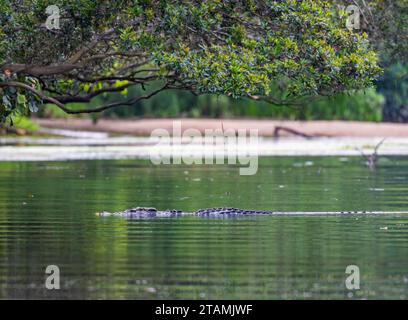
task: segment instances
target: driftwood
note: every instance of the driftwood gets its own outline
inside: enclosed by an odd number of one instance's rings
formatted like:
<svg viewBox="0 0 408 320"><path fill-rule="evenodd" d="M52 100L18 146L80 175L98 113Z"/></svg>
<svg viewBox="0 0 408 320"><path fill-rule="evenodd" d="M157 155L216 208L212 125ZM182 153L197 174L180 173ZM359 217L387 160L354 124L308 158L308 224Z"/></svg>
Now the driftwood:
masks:
<svg viewBox="0 0 408 320"><path fill-rule="evenodd" d="M274 136L275 138L279 138L279 132L281 131L285 131L295 135L300 136L304 138L309 139L313 138L313 136L311 135L306 134L291 128L280 126L276 126L274 130Z"/></svg>
<svg viewBox="0 0 408 320"><path fill-rule="evenodd" d="M374 150L372 154L367 155L360 149L357 148L357 150L361 152L362 157L366 158L366 163L368 167L372 170L376 169L378 161L379 156L378 154L378 150L382 144L383 144L386 139L387 138L384 138L376 145Z"/></svg>

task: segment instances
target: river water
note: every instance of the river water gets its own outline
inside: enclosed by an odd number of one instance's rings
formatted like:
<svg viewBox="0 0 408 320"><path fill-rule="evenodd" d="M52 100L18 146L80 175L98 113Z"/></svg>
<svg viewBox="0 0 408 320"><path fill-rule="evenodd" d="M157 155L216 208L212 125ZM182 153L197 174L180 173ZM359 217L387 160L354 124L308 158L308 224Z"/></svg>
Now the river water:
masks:
<svg viewBox="0 0 408 320"><path fill-rule="evenodd" d="M378 170L368 170L360 157L334 157L264 157L260 159L258 173L253 176L239 176L238 167L224 165L212 166L153 166L149 161L137 160L42 162L0 162L0 298L35 298L190 299L311 299L408 298L408 215L391 213L408 210L408 159L401 157L380 158ZM234 219L213 219L186 217L174 219L128 220L121 218L100 218L94 214L102 210L115 211L136 206L151 206L161 209L172 208L189 211L201 208L222 206L281 211L333 211L366 210L385 211L390 213L379 216L359 215L265 216ZM345 286L347 265L357 265L360 271L360 290L348 290ZM60 271L60 290L45 289L47 265L57 265Z"/></svg>

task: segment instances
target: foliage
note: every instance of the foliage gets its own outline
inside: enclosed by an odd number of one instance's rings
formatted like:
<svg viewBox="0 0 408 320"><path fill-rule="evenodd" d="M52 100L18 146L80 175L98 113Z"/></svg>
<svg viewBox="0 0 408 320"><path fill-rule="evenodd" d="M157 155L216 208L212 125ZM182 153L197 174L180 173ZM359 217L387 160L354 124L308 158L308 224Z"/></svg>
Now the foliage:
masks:
<svg viewBox="0 0 408 320"><path fill-rule="evenodd" d="M383 110L383 117L385 121L408 122L408 68L407 64L408 58L408 0L370 0L364 5L361 0L359 4L362 11L363 29L368 32L376 49L379 53L379 63L385 70L383 74L376 83L377 90L385 96L385 102Z"/></svg>
<svg viewBox="0 0 408 320"><path fill-rule="evenodd" d="M25 116L19 115L13 118L13 123L14 127L12 128L7 128L10 129L14 129L18 130L19 129L23 129L22 133L23 132L35 133L39 131L40 127L37 123L34 122L29 118Z"/></svg>
<svg viewBox="0 0 408 320"><path fill-rule="evenodd" d="M346 5L354 4L359 8L361 15L360 23L362 31L368 34L374 47L380 55L380 64L384 67L403 61L407 61L408 57L408 0L341 0L340 2ZM338 4L339 0L333 1Z"/></svg>
<svg viewBox="0 0 408 320"><path fill-rule="evenodd" d="M386 101L384 109L384 120L389 121L408 122L408 65L399 63L387 68L385 73L378 84L378 90L386 97Z"/></svg>
<svg viewBox="0 0 408 320"><path fill-rule="evenodd" d="M337 17L327 1L222 1L218 0L200 1L123 0L119 1L63 0L3 0L0 5L0 69L3 73L0 83L2 90L1 116L3 121L15 112L35 111L42 103L53 103L68 113L86 113L97 112L123 105L131 106L164 90L171 89L185 89L198 94L215 93L237 98L246 97L284 105L297 103L300 98L319 95L331 95L344 91L369 87L380 71L376 54L371 48L366 34L355 33L346 29L342 20ZM122 92L135 85L143 89L144 95L92 108L71 109L68 103L87 103L104 93ZM61 30L48 30L43 26L47 17L45 9L49 5L57 5L61 10ZM161 82L162 86L154 91L148 90L149 84Z"/></svg>
<svg viewBox="0 0 408 320"><path fill-rule="evenodd" d="M360 19L361 31L366 32L379 55L379 64L385 69L383 75L376 83L378 92L385 96L385 101L383 111L383 118L387 121L408 122L408 98L407 94L408 76L408 69L406 64L408 60L408 0L343 0L339 2L344 5L348 5L352 4L357 5L361 13ZM333 3L340 4L337 0Z"/></svg>

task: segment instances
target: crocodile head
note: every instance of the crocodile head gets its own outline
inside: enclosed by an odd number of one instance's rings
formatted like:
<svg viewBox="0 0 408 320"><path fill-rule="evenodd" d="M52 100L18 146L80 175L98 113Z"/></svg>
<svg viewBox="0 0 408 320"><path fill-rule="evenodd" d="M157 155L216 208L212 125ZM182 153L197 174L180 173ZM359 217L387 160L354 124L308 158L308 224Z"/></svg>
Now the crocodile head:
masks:
<svg viewBox="0 0 408 320"><path fill-rule="evenodd" d="M140 218L149 217L156 217L158 210L155 208L141 207L137 207L135 208L127 209L127 210L120 212L112 212L114 213L104 211L97 214L99 216L105 217L108 216L119 216L133 218L142 217Z"/></svg>

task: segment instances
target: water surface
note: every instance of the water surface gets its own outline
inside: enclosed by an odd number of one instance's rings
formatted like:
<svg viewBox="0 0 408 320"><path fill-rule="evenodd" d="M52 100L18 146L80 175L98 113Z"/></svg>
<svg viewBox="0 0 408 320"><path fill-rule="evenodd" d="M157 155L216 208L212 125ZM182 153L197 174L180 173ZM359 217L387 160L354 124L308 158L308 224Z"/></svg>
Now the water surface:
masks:
<svg viewBox="0 0 408 320"><path fill-rule="evenodd" d="M392 214L381 216L281 216L248 217L240 219L211 219L188 217L175 219L129 220L118 218L97 218L94 213L101 210L116 211L135 206L151 206L161 209L172 208L191 211L206 207L231 206L251 209L285 211L327 211L370 210L391 212L408 210L408 159L395 157L382 158L377 171L368 170L360 158L322 157L277 157L260 159L258 174L254 176L239 176L238 166L154 166L143 160L48 162L0 162L0 298L37 298L190 299L258 299L389 298L408 299L408 215ZM361 290L353 292L347 291L344 284L346 265L359 265L361 276ZM61 273L61 290L45 290L46 265L59 265Z"/></svg>

